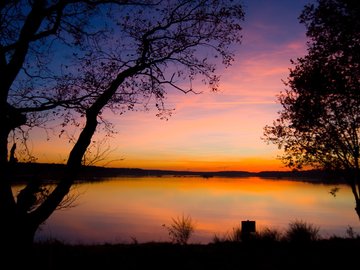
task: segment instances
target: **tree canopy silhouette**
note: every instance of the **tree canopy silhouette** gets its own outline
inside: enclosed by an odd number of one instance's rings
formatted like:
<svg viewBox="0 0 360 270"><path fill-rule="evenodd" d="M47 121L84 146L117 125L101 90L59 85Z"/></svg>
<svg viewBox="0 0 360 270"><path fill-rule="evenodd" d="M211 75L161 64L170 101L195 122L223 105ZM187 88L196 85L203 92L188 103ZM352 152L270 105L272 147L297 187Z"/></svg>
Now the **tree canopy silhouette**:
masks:
<svg viewBox="0 0 360 270"><path fill-rule="evenodd" d="M146 106L155 105L161 118L167 112L164 99L168 91L196 92L192 87L194 81L200 80L215 92L218 88L219 77L215 74L217 65L229 66L234 61L232 46L241 42L241 23L244 18L242 6L235 1L216 0L178 1L166 0L162 1L140 0L129 1L119 0L108 1L88 0L48 0L25 1L1 1L0 8L0 165L0 231L3 245L10 247L8 252L19 252L20 248L31 245L36 231L62 203L74 182L84 156L99 125L104 124L106 129L109 124L103 116L104 109L120 114L139 105ZM44 183L36 179L27 184L19 194L13 194L11 187L14 154L22 134L31 137L31 128L35 126L45 128L49 121L61 122L60 134L70 125L75 125L80 129L66 163L66 169L56 183L52 182L52 189L44 188Z"/></svg>
<svg viewBox="0 0 360 270"><path fill-rule="evenodd" d="M360 5L358 1L342 0L318 0L316 5L312 4L306 5L299 19L307 28L308 46L307 55L292 62L294 65L286 82L287 89L279 95L278 99L282 107L277 120L270 126L266 126L264 132L264 140L277 145L285 151L281 157L285 164L294 168L302 168L307 165L332 170L340 170L343 174L351 188L355 199L357 213L360 217L359 138L360 132L360 75L359 71L360 63Z"/></svg>

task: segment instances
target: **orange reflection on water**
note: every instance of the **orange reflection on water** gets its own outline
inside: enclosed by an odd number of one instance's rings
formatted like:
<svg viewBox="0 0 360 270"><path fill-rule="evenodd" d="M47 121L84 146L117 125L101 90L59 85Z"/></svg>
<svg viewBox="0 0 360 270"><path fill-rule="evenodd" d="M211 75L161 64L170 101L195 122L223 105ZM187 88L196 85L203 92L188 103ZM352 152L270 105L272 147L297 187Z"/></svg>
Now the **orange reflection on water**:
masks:
<svg viewBox="0 0 360 270"><path fill-rule="evenodd" d="M247 178L229 178L173 177L152 177L132 178L118 178L107 181L92 183L80 184L75 191L81 195L76 203L76 207L62 211L56 212L38 233L38 239L53 237L72 243L117 242L129 242L135 239L140 242L153 241L169 241L167 231L162 225L171 223L171 219L183 215L190 215L196 226L195 235L191 238L192 242L206 243L211 242L215 234L219 236L231 232L234 227L239 227L242 220L255 220L258 231L265 227L284 230L288 223L297 219L306 221L320 227L322 235L329 236L334 234L343 235L349 225L358 230L359 224L355 211L353 199L349 189L344 186L340 186L340 191L335 198L328 193L332 186L299 182L288 180L267 180L255 177Z"/></svg>

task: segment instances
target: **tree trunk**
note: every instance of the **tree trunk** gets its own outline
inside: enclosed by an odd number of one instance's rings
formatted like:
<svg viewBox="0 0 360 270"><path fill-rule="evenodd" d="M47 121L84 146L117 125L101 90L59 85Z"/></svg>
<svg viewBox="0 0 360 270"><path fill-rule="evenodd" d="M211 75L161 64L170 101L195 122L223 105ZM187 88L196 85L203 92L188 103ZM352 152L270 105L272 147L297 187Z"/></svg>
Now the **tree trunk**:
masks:
<svg viewBox="0 0 360 270"><path fill-rule="evenodd" d="M355 210L358 216L358 217L360 221L360 200L358 200L360 199L356 200L356 205Z"/></svg>
<svg viewBox="0 0 360 270"><path fill-rule="evenodd" d="M354 197L355 203L355 210L358 216L358 217L360 221L360 201L359 186L360 188L359 181L360 177L359 179L360 172L359 168L358 168L348 174L348 184L350 187Z"/></svg>
<svg viewBox="0 0 360 270"><path fill-rule="evenodd" d="M12 268L16 269L27 268L31 268L32 262L32 249L35 235L36 231L39 226L32 221L27 214L25 215L19 215L14 212L11 220L7 219L5 222L6 225L1 227L6 231L1 231L2 235L2 252L4 256L4 265L12 265Z"/></svg>
<svg viewBox="0 0 360 270"><path fill-rule="evenodd" d="M34 211L30 212L31 206L31 200L27 201L25 196L23 202L18 195L16 202L11 190L9 169L11 165L8 161L7 137L10 130L1 138L3 130L0 133L0 146L6 147L0 154L2 159L1 166L5 169L0 171L1 178L0 181L0 212L3 216L0 223L0 232L3 234L0 240L5 250L5 258L8 263L4 265L12 265L16 264L15 269L28 268L31 261L31 255L34 238L36 231L43 222L45 222L61 203L64 197L68 194L80 167L83 156L87 148L90 144L98 123L97 118L100 112L116 92L117 88L126 78L131 76L141 69L145 68L145 66L138 66L129 69L118 76L109 87L94 103L87 111L86 116L86 124L79 137L70 154L63 177L51 194ZM32 183L29 183L27 187L30 195L35 194L31 187Z"/></svg>

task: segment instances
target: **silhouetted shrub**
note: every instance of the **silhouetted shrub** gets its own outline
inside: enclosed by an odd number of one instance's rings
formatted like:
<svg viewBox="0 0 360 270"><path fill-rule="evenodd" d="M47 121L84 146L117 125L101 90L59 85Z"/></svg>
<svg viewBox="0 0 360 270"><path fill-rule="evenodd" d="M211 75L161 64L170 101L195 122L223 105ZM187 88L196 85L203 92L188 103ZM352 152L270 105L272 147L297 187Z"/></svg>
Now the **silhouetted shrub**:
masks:
<svg viewBox="0 0 360 270"><path fill-rule="evenodd" d="M185 245L188 241L193 233L195 229L195 225L191 217L182 215L181 217L173 218L172 217L172 222L169 226L163 225L168 231L169 236L172 242L175 243Z"/></svg>
<svg viewBox="0 0 360 270"><path fill-rule="evenodd" d="M221 235L215 234L213 238L213 243L230 242L240 242L242 239L242 232L240 226L236 227L233 227L231 232L227 232L223 235Z"/></svg>
<svg viewBox="0 0 360 270"><path fill-rule="evenodd" d="M232 232L228 234L228 241L235 242L240 242L242 239L242 231L240 227L234 227L232 230Z"/></svg>
<svg viewBox="0 0 360 270"><path fill-rule="evenodd" d="M282 236L281 232L275 229L265 228L263 230L258 233L257 232L256 238L261 241L268 242L276 242L281 241Z"/></svg>
<svg viewBox="0 0 360 270"><path fill-rule="evenodd" d="M215 233L212 240L212 244L213 243L217 244L225 241L227 240L222 236Z"/></svg>
<svg viewBox="0 0 360 270"><path fill-rule="evenodd" d="M353 239L359 238L360 236L360 235L355 232L353 228L354 227L348 226L347 230L346 228L346 233L348 237L348 238Z"/></svg>
<svg viewBox="0 0 360 270"><path fill-rule="evenodd" d="M298 220L295 221L290 223L289 222L289 226L285 233L285 240L292 242L302 243L307 242L319 240L320 236L319 235L319 227L315 226L304 221Z"/></svg>

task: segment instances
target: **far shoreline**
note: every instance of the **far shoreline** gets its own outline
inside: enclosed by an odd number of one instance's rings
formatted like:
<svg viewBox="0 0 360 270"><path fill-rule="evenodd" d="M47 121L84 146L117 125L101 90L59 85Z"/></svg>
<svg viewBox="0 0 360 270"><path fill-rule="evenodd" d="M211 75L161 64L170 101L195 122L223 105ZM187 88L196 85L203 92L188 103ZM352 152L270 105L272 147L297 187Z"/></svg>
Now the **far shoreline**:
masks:
<svg viewBox="0 0 360 270"><path fill-rule="evenodd" d="M216 171L212 172L192 171L160 170L154 169L128 168L112 168L97 166L83 166L77 178L77 181L94 181L112 177L158 177L169 176L188 177L192 176L197 177L202 177L205 179L216 177L242 178L249 177L257 177L282 180L282 179L315 183L336 184L346 183L340 172L336 172L321 170L315 170L269 171L252 172L246 171ZM56 180L63 174L66 164L48 163L19 163L21 162L12 165L11 174L13 182L26 182L31 179L52 180Z"/></svg>

